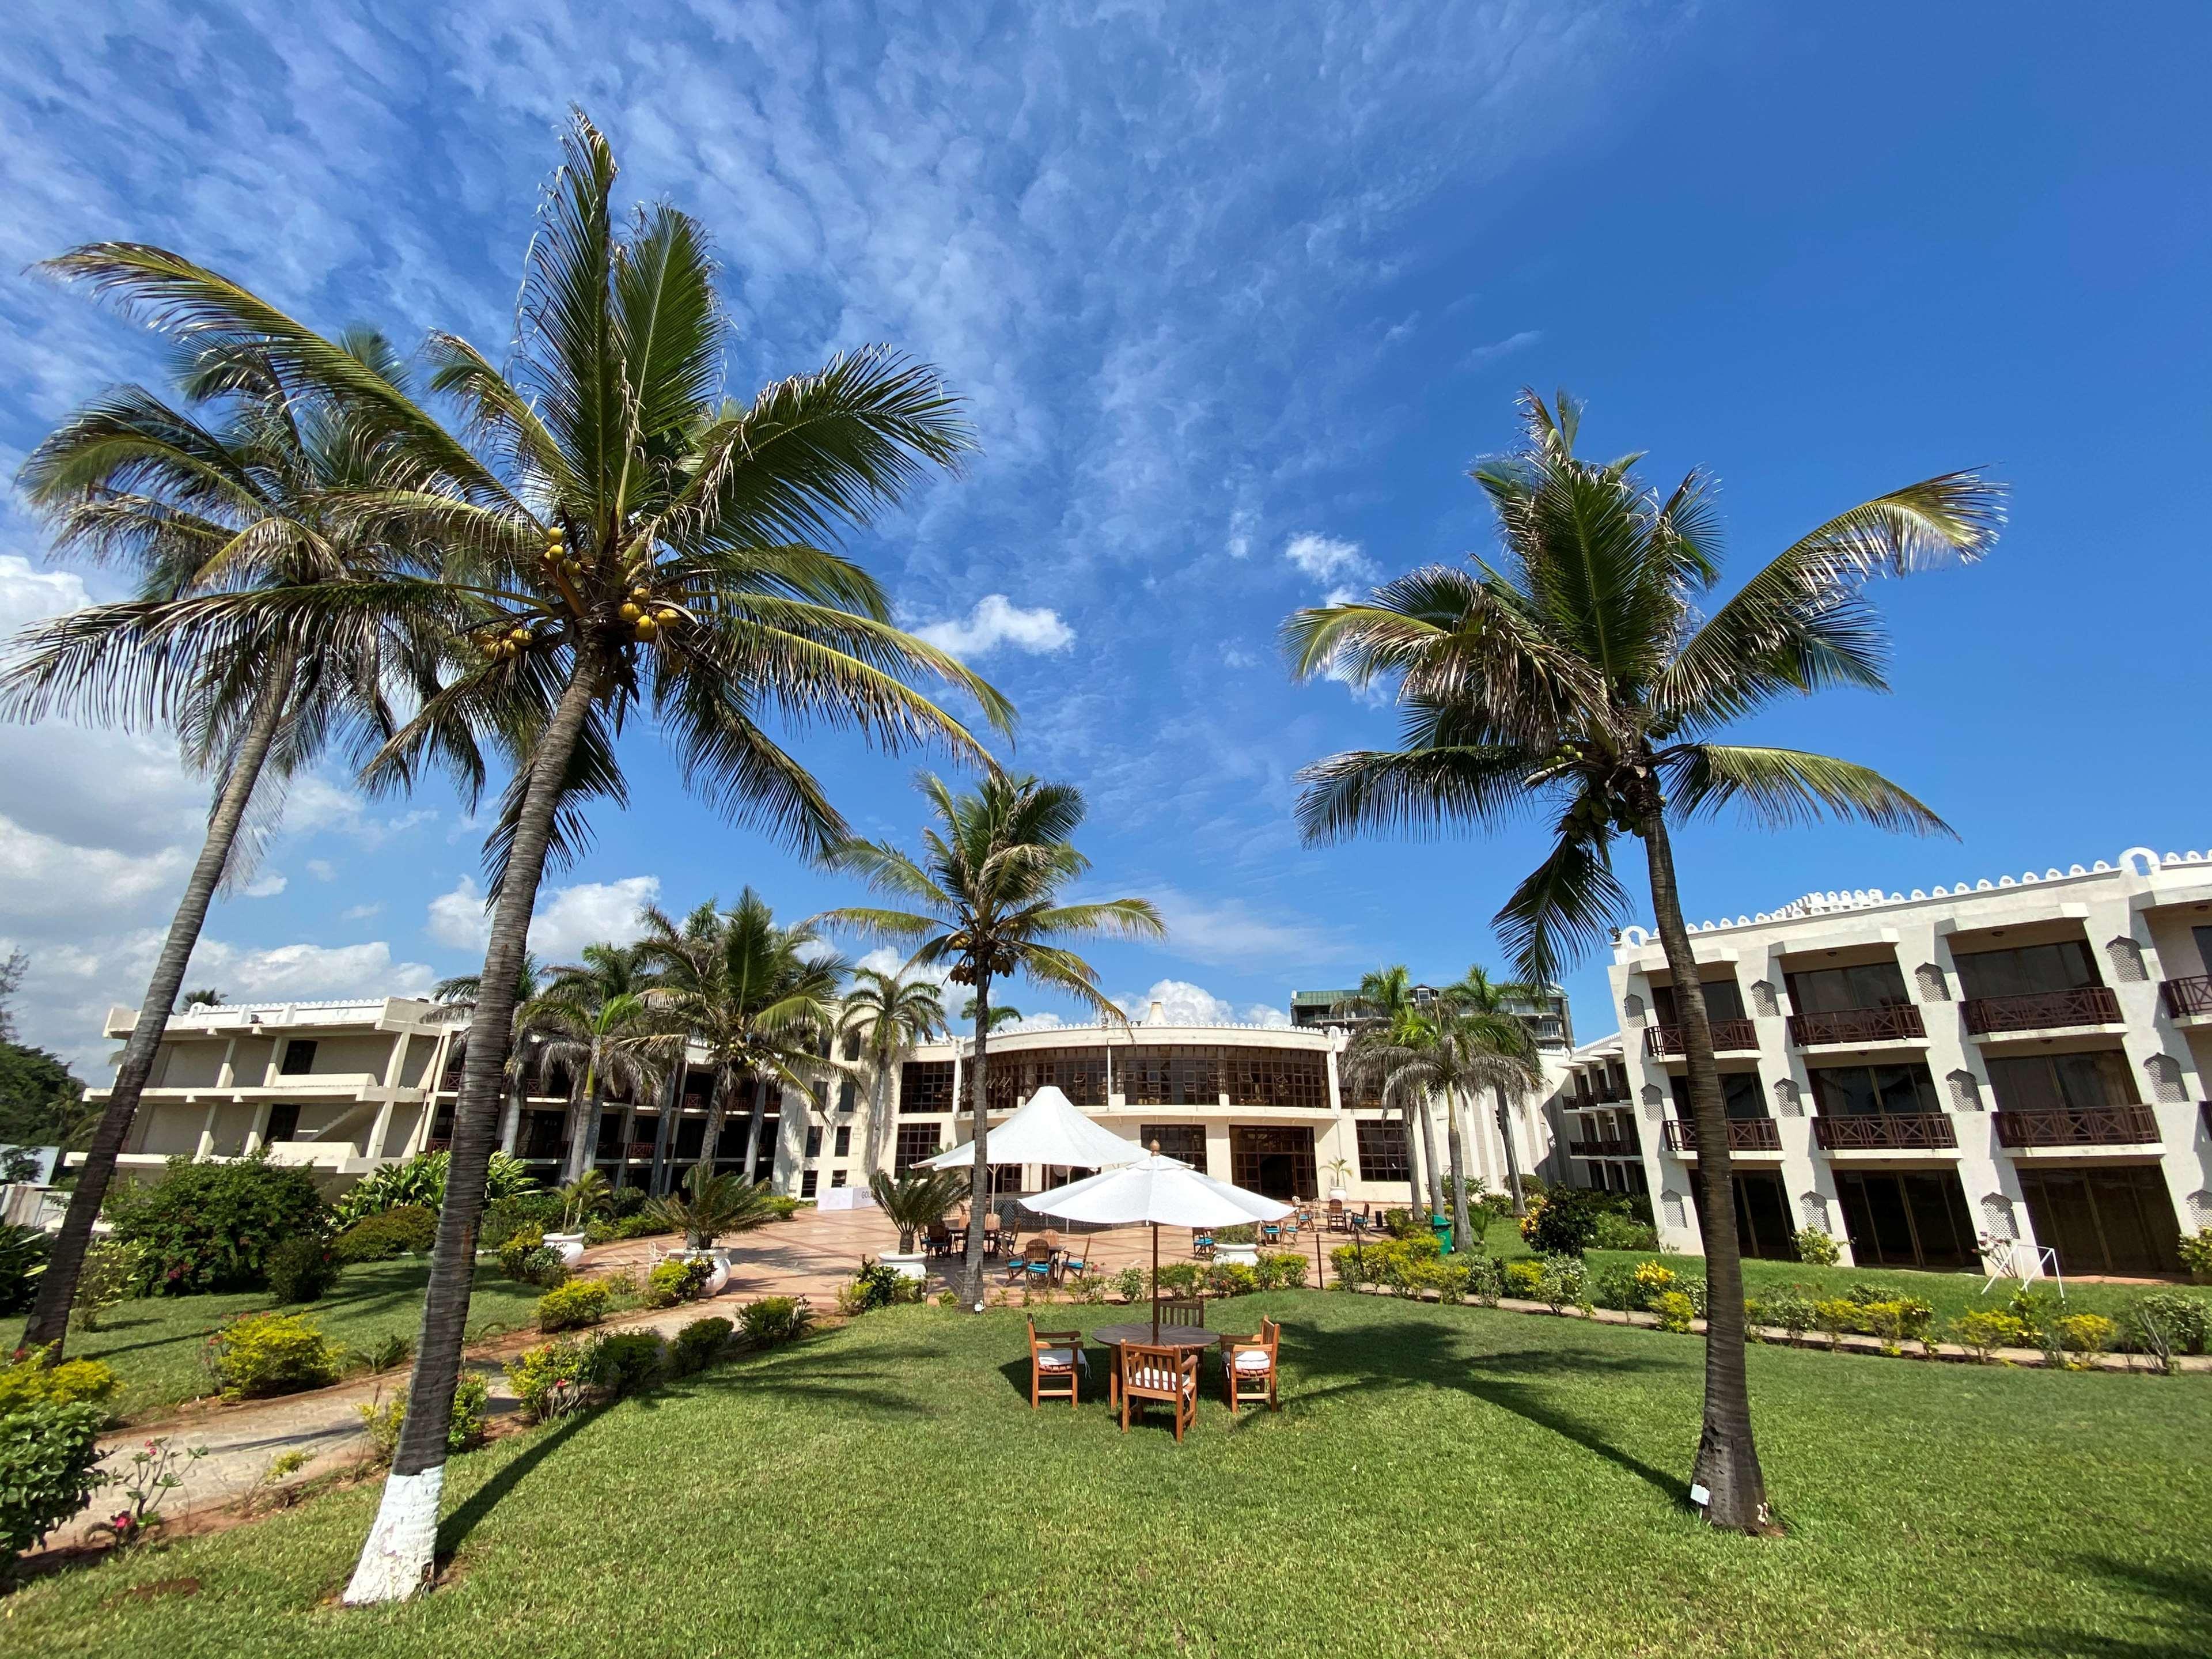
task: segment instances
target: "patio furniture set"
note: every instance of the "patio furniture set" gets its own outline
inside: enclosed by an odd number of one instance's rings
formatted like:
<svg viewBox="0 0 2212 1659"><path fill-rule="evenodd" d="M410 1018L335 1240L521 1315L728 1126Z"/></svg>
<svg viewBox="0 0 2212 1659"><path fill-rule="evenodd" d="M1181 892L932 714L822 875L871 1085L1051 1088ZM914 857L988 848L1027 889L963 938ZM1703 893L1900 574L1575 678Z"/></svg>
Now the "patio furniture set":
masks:
<svg viewBox="0 0 2212 1659"><path fill-rule="evenodd" d="M1206 1331L1203 1300L1161 1299L1157 1321L1097 1327L1087 1337L1109 1351L1108 1406L1127 1433L1133 1413L1146 1403L1165 1404L1172 1412L1176 1441L1195 1423L1203 1353L1217 1346L1222 1349L1224 1397L1233 1415L1242 1405L1266 1404L1270 1410L1279 1410L1277 1389L1280 1328L1272 1318L1263 1318L1257 1335L1240 1338ZM1032 1410L1046 1401L1065 1399L1074 1410L1079 1404L1080 1377L1088 1369L1082 1331L1042 1332L1029 1320Z"/></svg>

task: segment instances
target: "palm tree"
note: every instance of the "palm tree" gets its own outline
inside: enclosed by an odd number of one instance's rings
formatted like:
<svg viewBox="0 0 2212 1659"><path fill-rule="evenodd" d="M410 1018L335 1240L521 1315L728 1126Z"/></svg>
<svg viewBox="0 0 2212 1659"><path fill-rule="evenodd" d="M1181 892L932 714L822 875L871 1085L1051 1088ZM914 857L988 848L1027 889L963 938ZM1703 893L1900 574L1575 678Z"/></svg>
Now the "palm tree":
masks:
<svg viewBox="0 0 2212 1659"><path fill-rule="evenodd" d="M1386 1054L1394 1085L1443 1096L1451 1165L1454 1237L1462 1250L1473 1237L1460 1122L1462 1102L1474 1098L1483 1089L1522 1091L1540 1081L1541 1073L1524 1028L1505 1015L1515 1031L1502 1030L1496 1018L1445 997L1431 1011L1407 1023L1399 1043Z"/></svg>
<svg viewBox="0 0 2212 1659"><path fill-rule="evenodd" d="M665 1026L704 1045L713 1079L704 1154L711 1162L719 1139L731 1090L742 1082L751 1086L750 1117L743 1170L749 1181L757 1164L768 1089L789 1087L811 1101L812 1080L826 1063L820 1054L822 1039L836 1024L835 1000L846 969L841 958L827 952L811 923L779 927L767 902L747 886L734 908L724 913L711 900L692 910L680 925L654 907L641 913L645 933L638 948L655 976L649 999Z"/></svg>
<svg viewBox="0 0 2212 1659"><path fill-rule="evenodd" d="M137 597L84 609L30 628L15 640L0 686L0 717L29 720L64 714L132 728L173 726L188 762L216 780L209 823L87 1151L26 1328L25 1341L58 1360L86 1247L216 893L249 877L258 842L277 824L285 781L311 767L337 742L367 753L393 728L386 690L422 672L423 641L402 644L384 597L413 561L345 505L352 491L380 474L379 427L369 413L323 398L295 365L242 343L203 340L173 316L151 319L181 346L180 406L136 385L115 389L81 408L36 447L17 481L52 532L54 552L131 566ZM402 384L388 347L368 333L334 344L302 332L302 354L398 398ZM52 275L110 285L106 250L81 248L43 267Z"/></svg>
<svg viewBox="0 0 2212 1659"><path fill-rule="evenodd" d="M1676 884L1670 828L1735 803L1772 826L1812 822L1828 813L1897 830L1944 830L1941 818L1905 791L1866 768L1814 753L1714 742L1722 727L1780 700L1838 685L1885 690L1883 630L1862 589L1867 578L1980 556L2001 525L2002 490L1975 473L1947 474L1855 505L1784 550L1708 616L1692 606L1719 579L1709 484L1694 472L1666 496L1644 491L1629 459L1598 465L1574 455L1577 405L1523 393L1523 446L1473 471L1501 521L1503 567L1425 568L1377 590L1367 601L1298 612L1285 626L1295 675L1332 671L1362 686L1395 674L1404 732L1398 750L1339 754L1306 769L1299 817L1310 842L1383 828L1431 832L1457 823L1492 828L1539 805L1555 815L1553 851L1507 900L1496 921L1523 978L1540 984L1605 939L1628 902L1611 866L1613 839L1626 834L1643 842L1659 935L1674 988L1705 1203L1709 1310L1704 1424L1692 1480L1709 1493L1706 1518L1721 1528L1761 1531L1771 1525L1746 1394L1742 1297L1725 1117L1706 1011Z"/></svg>
<svg viewBox="0 0 2212 1659"><path fill-rule="evenodd" d="M888 1086L892 1070L902 1056L920 1042L947 1030L940 988L933 981L866 968L856 969L842 1003L840 1034L859 1033L861 1054L874 1078L866 1164L872 1169L880 1162L882 1136L889 1116Z"/></svg>
<svg viewBox="0 0 2212 1659"><path fill-rule="evenodd" d="M837 843L848 830L813 777L763 726L771 720L840 725L893 750L932 744L981 763L977 739L909 682L932 677L972 697L994 726L1011 730L1011 705L951 656L894 627L886 596L862 567L817 544L897 501L925 473L952 467L970 441L957 404L933 371L878 349L842 356L739 404L720 397L731 335L701 227L667 204L621 222L611 204L617 169L610 145L579 112L529 253L517 344L504 370L462 339L434 336L434 386L463 410L471 448L417 414L399 448L435 467L427 481L387 489L362 508L398 520L444 556L439 596L465 599L473 625L447 665L447 678L368 769L372 783L400 787L428 763L447 765L471 799L488 773L487 746L512 767L489 847L491 915L477 1020L496 1038L468 1051L455 1126L454 1179L464 1195L475 1192L490 1147L514 981L546 863L575 850L592 802L626 798L616 738L646 713L657 716L688 784L724 813L812 851ZM405 1419L377 1520L344 1597L352 1603L416 1594L429 1570L479 1211L465 1200L441 1211ZM227 328L254 331L265 319L205 286L159 274L146 280Z"/></svg>
<svg viewBox="0 0 2212 1659"><path fill-rule="evenodd" d="M592 1170L607 1090L611 1085L633 1103L654 1083L657 1070L651 1054L663 1030L648 1004L645 954L636 947L603 943L585 947L580 963L555 969L552 983L538 1000L531 1023L545 1035L539 1064L545 1069L562 1067L572 1080L568 1127L569 1144L564 1175L572 1181Z"/></svg>
<svg viewBox="0 0 2212 1659"><path fill-rule="evenodd" d="M1401 963L1364 974L1354 1005L1383 1023L1360 1032L1347 1054L1356 1074L1373 1079L1386 1103L1391 1092L1385 1084L1389 1073L1389 1055L1395 1046L1412 1040L1418 1015L1409 970ZM1433 1130L1424 1090L1398 1092L1399 1109L1406 1127L1410 1194L1409 1219L1418 1219L1424 1209L1421 1185L1425 1164L1430 1188L1427 1214L1443 1213ZM1418 1112L1419 1139L1418 1148L1413 1133Z"/></svg>
<svg viewBox="0 0 2212 1659"><path fill-rule="evenodd" d="M1497 1124L1504 1150L1514 1216L1526 1216L1527 1211L1510 1103L1516 1104L1525 1091L1541 1085L1542 1074L1534 1036L1516 1008L1541 1006L1545 988L1492 979L1480 964L1473 964L1462 979L1444 989L1441 994L1468 1024L1483 1045L1502 1061L1515 1062L1500 1067L1489 1083L1494 1095ZM1464 1197L1459 1200L1461 1224L1464 1225Z"/></svg>
<svg viewBox="0 0 2212 1659"><path fill-rule="evenodd" d="M1018 1008L1007 1005L994 1006L990 1012L990 1030L994 1032L1003 1026L1018 1022L1025 1017ZM976 1000L971 996L963 1002L960 1016L964 1020L973 1021L976 1013Z"/></svg>
<svg viewBox="0 0 2212 1659"><path fill-rule="evenodd" d="M973 790L956 794L940 778L926 774L917 781L936 821L923 830L924 855L919 862L888 842L848 840L830 851L827 862L862 877L877 890L915 904L914 910L854 907L830 911L818 920L913 945L908 968L949 964L951 979L974 991L971 1132L974 1144L965 1296L977 1311L982 1310L982 1218L989 1206L987 1069L993 983L1020 973L1036 984L1061 990L1108 1019L1124 1021L1123 1013L1097 990L1096 971L1081 957L1050 941L1061 938L1164 936L1164 927L1151 902L1136 897L1073 905L1060 902L1061 892L1090 867L1071 841L1086 810L1079 789L993 770Z"/></svg>
<svg viewBox="0 0 2212 1659"><path fill-rule="evenodd" d="M648 1199L644 1213L657 1222L683 1233L690 1249L711 1249L719 1237L758 1227L778 1217L767 1183L714 1171L711 1151L688 1170L680 1193Z"/></svg>
<svg viewBox="0 0 2212 1659"><path fill-rule="evenodd" d="M538 1027L540 1011L537 1006L545 972L534 955L526 951L517 972L508 1039L502 1066L506 1102L496 1144L500 1152L514 1153L530 1071L544 1069L539 1063L544 1033ZM442 979L433 988L433 1000L446 1006L449 1018L472 1018L479 986L478 975L462 975ZM473 1023L454 1039L455 1048L464 1059Z"/></svg>

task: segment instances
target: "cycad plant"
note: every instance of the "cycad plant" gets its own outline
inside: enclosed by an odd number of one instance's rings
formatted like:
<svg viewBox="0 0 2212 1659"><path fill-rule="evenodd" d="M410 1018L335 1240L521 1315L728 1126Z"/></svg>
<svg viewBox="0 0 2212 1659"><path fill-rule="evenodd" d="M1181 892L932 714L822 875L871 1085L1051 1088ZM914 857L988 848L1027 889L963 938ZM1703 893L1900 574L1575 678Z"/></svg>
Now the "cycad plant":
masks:
<svg viewBox="0 0 2212 1659"><path fill-rule="evenodd" d="M871 1169L881 1162L882 1138L890 1120L888 1097L890 1077L905 1054L921 1042L947 1030L940 988L932 980L864 968L855 969L840 1006L840 1032L860 1039L860 1055L873 1078L866 1163Z"/></svg>
<svg viewBox="0 0 2212 1659"><path fill-rule="evenodd" d="M1771 1525L1746 1392L1742 1292L1725 1117L1705 1006L1674 875L1672 830L1734 803L1765 825L1796 825L1831 814L1894 830L1942 830L1942 820L1912 795L1867 768L1814 753L1716 742L1724 727L1784 700L1836 686L1884 690L1885 637L1862 584L1982 555L2000 525L2001 490L1975 473L1948 473L1851 507L1781 552L1708 615L1697 604L1718 581L1718 542L1708 481L1695 472L1664 495L1645 489L1628 459L1598 465L1574 454L1578 407L1562 394L1554 408L1524 393L1522 447L1474 469L1500 521L1502 561L1414 571L1359 602L1297 612L1285 627L1294 674L1333 672L1361 687L1394 677L1404 727L1399 748L1338 754L1306 769L1299 816L1308 840L1326 842L1364 831L1499 826L1532 809L1551 814L1553 848L1495 918L1525 980L1551 983L1562 963L1598 946L1627 909L1611 860L1617 837L1640 841L1680 1024L1705 1204L1709 1304L1704 1424L1692 1476L1713 1525L1757 1532Z"/></svg>
<svg viewBox="0 0 2212 1659"><path fill-rule="evenodd" d="M908 968L945 966L952 981L973 988L973 1054L969 1071L973 1146L965 1296L977 1312L982 1311L982 1218L989 1206L987 1068L993 984L1015 974L1067 994L1107 1019L1122 1020L1122 1012L1098 991L1095 969L1054 939L1103 936L1163 937L1165 930L1151 902L1137 898L1071 904L1061 902L1064 890L1089 869L1089 860L1072 843L1086 809L1077 788L993 770L971 791L957 793L934 775L918 780L935 822L922 831L924 854L919 860L886 842L848 840L829 854L831 865L862 877L878 891L915 906L913 909L853 907L830 911L819 920L909 945Z"/></svg>
<svg viewBox="0 0 2212 1659"><path fill-rule="evenodd" d="M691 1249L712 1248L719 1238L753 1229L777 1218L779 1212L767 1185L732 1174L717 1174L709 1156L700 1158L687 1172L678 1192L647 1200L644 1213L657 1223L682 1232Z"/></svg>
<svg viewBox="0 0 2212 1659"><path fill-rule="evenodd" d="M968 1175L958 1170L932 1170L915 1167L894 1178L880 1169L870 1174L870 1194L884 1217L898 1231L900 1254L913 1252L916 1233L941 1220L959 1203L968 1187Z"/></svg>
<svg viewBox="0 0 2212 1659"><path fill-rule="evenodd" d="M336 745L373 750L393 726L386 692L422 674L431 648L391 598L419 568L412 554L349 507L354 494L392 470L375 398L344 405L317 393L317 375L332 372L404 401L399 367L381 338L362 332L335 344L307 334L291 357L240 340L202 337L185 318L155 307L146 318L179 347L179 403L134 385L112 390L79 410L34 448L16 481L52 533L53 555L126 568L137 593L40 623L12 641L0 681L0 717L27 720L61 714L137 729L173 726L188 761L215 782L207 829L92 1134L24 1338L58 1359L83 1254L216 891L250 873L252 840L276 825L287 783ZM170 259L153 250L86 247L50 263L46 272L104 289L117 288L120 264Z"/></svg>

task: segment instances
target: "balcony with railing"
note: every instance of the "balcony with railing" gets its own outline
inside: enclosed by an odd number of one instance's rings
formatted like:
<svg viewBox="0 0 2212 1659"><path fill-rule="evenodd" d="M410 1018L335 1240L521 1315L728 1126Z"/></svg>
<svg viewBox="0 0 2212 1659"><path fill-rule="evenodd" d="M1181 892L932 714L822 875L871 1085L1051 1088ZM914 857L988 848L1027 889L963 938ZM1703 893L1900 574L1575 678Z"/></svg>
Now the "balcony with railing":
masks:
<svg viewBox="0 0 2212 1659"><path fill-rule="evenodd" d="M1787 1023L1791 1042L1800 1048L1829 1045L1867 1046L1924 1039L1926 1033L1921 1013L1917 1006L1907 1004L1792 1015Z"/></svg>
<svg viewBox="0 0 2212 1659"><path fill-rule="evenodd" d="M2161 1139L2154 1112L2140 1103L2105 1106L2044 1108L2019 1110L2000 1109L1992 1114L1999 1145L2012 1149L2064 1148L2121 1146L2157 1146Z"/></svg>
<svg viewBox="0 0 2212 1659"><path fill-rule="evenodd" d="M1732 1152L1780 1152L1781 1145L1778 1125L1772 1118L1733 1118L1728 1121L1729 1148ZM1679 1119L1669 1119L1664 1126L1667 1146L1674 1152L1694 1155L1698 1149L1698 1133L1695 1123Z"/></svg>
<svg viewBox="0 0 2212 1659"><path fill-rule="evenodd" d="M1587 1158L1633 1158L1641 1157L1640 1141L1633 1139L1613 1138L1569 1139L1568 1149L1571 1156Z"/></svg>
<svg viewBox="0 0 2212 1659"><path fill-rule="evenodd" d="M2120 1024L2122 1017L2116 994L2104 986L2085 986L2072 988L1967 1000L1962 1006L1968 1033L1977 1036L2001 1035L2014 1032Z"/></svg>
<svg viewBox="0 0 2212 1659"><path fill-rule="evenodd" d="M1755 1051L1759 1046L1755 1024L1748 1018L1713 1019L1710 1024L1715 1053ZM1680 1025L1656 1024L1645 1028L1644 1039L1647 1053L1655 1057L1679 1057L1684 1054Z"/></svg>
<svg viewBox="0 0 2212 1659"><path fill-rule="evenodd" d="M2196 975L2163 981L2160 986L2161 1001L2169 1018L2180 1020L2212 1017L2212 975Z"/></svg>
<svg viewBox="0 0 2212 1659"><path fill-rule="evenodd" d="M1829 1152L1951 1151L1958 1146L1954 1128L1948 1114L1863 1113L1835 1115L1817 1115L1812 1120L1815 1142Z"/></svg>

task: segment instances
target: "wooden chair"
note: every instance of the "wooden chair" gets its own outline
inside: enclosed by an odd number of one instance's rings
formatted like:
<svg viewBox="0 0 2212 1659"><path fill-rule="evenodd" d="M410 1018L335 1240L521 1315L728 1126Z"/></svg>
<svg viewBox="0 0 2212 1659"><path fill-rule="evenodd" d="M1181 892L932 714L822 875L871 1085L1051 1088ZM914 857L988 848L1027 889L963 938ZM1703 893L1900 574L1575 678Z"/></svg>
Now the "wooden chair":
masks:
<svg viewBox="0 0 2212 1659"><path fill-rule="evenodd" d="M1028 1322L1031 1364L1031 1397L1033 1412L1043 1400L1066 1398L1073 1408L1078 1406L1080 1369L1084 1361L1081 1332L1040 1332L1032 1318Z"/></svg>
<svg viewBox="0 0 2212 1659"><path fill-rule="evenodd" d="M1331 1232L1341 1233L1347 1231L1345 1204L1342 1200L1330 1199L1328 1204L1326 1224L1327 1230Z"/></svg>
<svg viewBox="0 0 2212 1659"><path fill-rule="evenodd" d="M1164 1299L1158 1304L1161 1325L1205 1329L1205 1303L1200 1297Z"/></svg>
<svg viewBox="0 0 2212 1659"><path fill-rule="evenodd" d="M1194 1425L1198 1390L1199 1356L1195 1351L1182 1352L1173 1348L1127 1344L1120 1348L1119 1395L1123 1433L1128 1430L1132 1412L1139 1401L1160 1401L1170 1405L1175 1414L1175 1436L1179 1444L1187 1425Z"/></svg>
<svg viewBox="0 0 2212 1659"><path fill-rule="evenodd" d="M1055 1254L1052 1246L1042 1238L1031 1240L1024 1249L1021 1256L1012 1261L1006 1273L1006 1282L1010 1285L1026 1281L1048 1282Z"/></svg>
<svg viewBox="0 0 2212 1659"><path fill-rule="evenodd" d="M951 1231L945 1220L928 1223L926 1231L926 1249L933 1254L950 1255L953 1249Z"/></svg>
<svg viewBox="0 0 2212 1659"><path fill-rule="evenodd" d="M1194 1234L1192 1243L1192 1254L1195 1260L1209 1261L1213 1259L1216 1249L1215 1242L1210 1234L1200 1232Z"/></svg>
<svg viewBox="0 0 2212 1659"><path fill-rule="evenodd" d="M1271 1410L1279 1410L1277 1386L1279 1326L1271 1319L1264 1318L1258 1335L1249 1339L1230 1338L1224 1345L1224 1369L1228 1405L1233 1415L1241 1403L1257 1403L1263 1400Z"/></svg>

